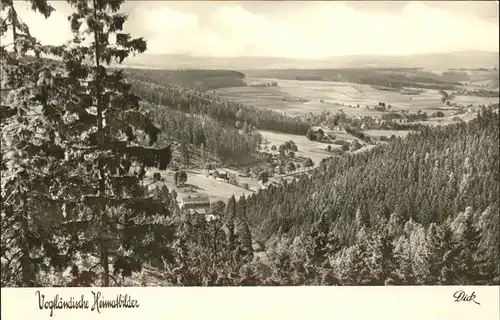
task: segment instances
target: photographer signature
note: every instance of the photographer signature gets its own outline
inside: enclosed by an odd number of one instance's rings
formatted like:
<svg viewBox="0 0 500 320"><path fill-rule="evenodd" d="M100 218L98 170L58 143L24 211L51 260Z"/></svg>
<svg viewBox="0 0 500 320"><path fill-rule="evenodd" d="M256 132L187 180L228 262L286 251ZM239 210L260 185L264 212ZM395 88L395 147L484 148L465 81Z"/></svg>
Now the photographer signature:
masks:
<svg viewBox="0 0 500 320"><path fill-rule="evenodd" d="M472 292L472 294L468 295L465 291L461 290L454 292L453 297L456 299L453 301L458 302L466 301L469 302L471 301L479 305L481 304L474 299L478 297L475 294L475 292Z"/></svg>

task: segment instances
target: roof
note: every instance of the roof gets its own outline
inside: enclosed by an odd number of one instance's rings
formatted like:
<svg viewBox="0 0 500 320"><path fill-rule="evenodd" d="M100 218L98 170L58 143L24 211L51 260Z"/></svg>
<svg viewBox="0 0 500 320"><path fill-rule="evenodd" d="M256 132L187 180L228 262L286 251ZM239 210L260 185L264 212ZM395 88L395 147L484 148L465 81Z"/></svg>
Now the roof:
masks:
<svg viewBox="0 0 500 320"><path fill-rule="evenodd" d="M185 204L208 204L210 203L209 198L207 195L188 195L184 196L181 196L181 201Z"/></svg>
<svg viewBox="0 0 500 320"><path fill-rule="evenodd" d="M206 209L208 208L186 208L189 209L192 213L201 214L207 215L210 212Z"/></svg>

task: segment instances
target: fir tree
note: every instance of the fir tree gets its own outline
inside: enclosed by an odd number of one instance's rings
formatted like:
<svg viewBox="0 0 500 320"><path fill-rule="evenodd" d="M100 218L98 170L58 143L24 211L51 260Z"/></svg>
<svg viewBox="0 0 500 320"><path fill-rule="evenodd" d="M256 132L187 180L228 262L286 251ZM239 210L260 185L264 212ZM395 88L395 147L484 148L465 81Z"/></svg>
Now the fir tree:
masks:
<svg viewBox="0 0 500 320"><path fill-rule="evenodd" d="M2 249L2 285L34 286L42 285L39 275L43 268L47 272L52 266L59 270L65 267L68 253L64 251L64 240L54 228L60 224L62 216L61 211L54 203L54 191L51 187L51 179L62 172L57 164L64 156L64 151L57 145L49 113L50 106L47 97L53 83L49 65L39 56L48 50L30 34L28 27L18 15L13 1L9 0L1 2L1 12L7 11L6 20L0 20L0 37L11 31L13 42L0 47L2 100L2 175L1 179ZM54 9L43 0L30 1L31 8L48 18ZM34 57L27 57L28 53L34 54ZM13 50L8 50L11 45Z"/></svg>
<svg viewBox="0 0 500 320"><path fill-rule="evenodd" d="M473 285L480 282L480 274L477 262L478 262L478 251L481 238L481 230L477 228L473 220L474 216L473 212L467 210L464 214L465 217L463 226L459 232L457 239L459 252L458 255L458 264L456 272L458 278L461 283Z"/></svg>
<svg viewBox="0 0 500 320"><path fill-rule="evenodd" d="M236 201L234 195L228 200L228 202L225 211L225 226L227 230L227 237L228 249L232 254L236 247L235 225L236 215Z"/></svg>
<svg viewBox="0 0 500 320"><path fill-rule="evenodd" d="M121 70L108 71L105 66L114 61L120 63L132 53L143 53L146 49L146 43L142 38L132 39L129 34L122 32L126 16L118 12L124 1L70 0L67 2L76 10L69 18L74 38L70 44L52 48L51 53L61 58L67 77L63 80L56 98L63 103L53 107L52 113L58 122L61 141L66 153L64 165L78 175L79 182L75 189L61 194L61 201L73 209L72 219L88 221L93 233L86 242L97 244L103 275L102 285L108 286L111 275L108 264L113 260L115 274L130 275L132 271L140 270L143 263L152 257L152 246L161 246L162 242L158 241L158 233L165 230L163 238L168 237L170 225L169 212L163 204L147 194L140 182L145 176L145 169L154 167L163 171L170 162L171 154L170 147L156 149L152 147L157 140L159 131L152 123L147 115L140 110L138 97L132 94ZM110 234L116 224L122 227L121 236L115 237ZM87 47L81 44L88 34L92 43ZM150 146L143 146L147 137ZM92 245L86 249L94 252Z"/></svg>

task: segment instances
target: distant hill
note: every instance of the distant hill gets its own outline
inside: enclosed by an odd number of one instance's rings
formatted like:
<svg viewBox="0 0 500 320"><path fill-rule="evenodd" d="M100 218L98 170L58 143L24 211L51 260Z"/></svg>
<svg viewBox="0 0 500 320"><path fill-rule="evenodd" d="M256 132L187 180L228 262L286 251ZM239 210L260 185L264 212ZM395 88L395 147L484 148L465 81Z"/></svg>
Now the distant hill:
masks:
<svg viewBox="0 0 500 320"><path fill-rule="evenodd" d="M157 54L145 54L127 59L126 65L140 67L175 69L223 69L240 70L263 69L289 69L294 68L307 69L372 67L377 68L421 68L433 70L440 69L469 69L498 67L499 53L482 51L459 51L461 52L436 53L409 55L360 55L333 57L322 59L305 59L270 57L221 57Z"/></svg>
<svg viewBox="0 0 500 320"><path fill-rule="evenodd" d="M186 69L182 70L152 69L147 70L138 68L124 68L128 74L133 75L133 78L143 81L149 81L154 83L160 79L162 83L166 84L166 83L202 91L211 90L228 87L237 87L246 86L246 83L244 82L245 74L237 71L229 70L222 70L216 69L204 70Z"/></svg>

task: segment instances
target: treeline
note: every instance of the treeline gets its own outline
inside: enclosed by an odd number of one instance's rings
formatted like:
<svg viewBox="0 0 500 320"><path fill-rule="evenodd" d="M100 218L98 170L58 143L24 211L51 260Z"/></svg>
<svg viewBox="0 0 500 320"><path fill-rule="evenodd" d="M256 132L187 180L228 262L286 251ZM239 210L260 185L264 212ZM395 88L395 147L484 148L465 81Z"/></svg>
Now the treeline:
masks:
<svg viewBox="0 0 500 320"><path fill-rule="evenodd" d="M142 107L148 110L151 117L162 131L159 138L161 142L163 136L173 140L180 141L194 145L214 154L222 161L226 163L239 164L239 161L246 161L248 157L255 155L262 140L261 134L254 132L243 134L233 127L229 127L218 121L210 117L202 115L191 115L162 106L150 104L146 104Z"/></svg>
<svg viewBox="0 0 500 320"><path fill-rule="evenodd" d="M257 83L251 84L248 86L253 87L278 87L278 83L276 82L269 82L265 83Z"/></svg>
<svg viewBox="0 0 500 320"><path fill-rule="evenodd" d="M231 70L195 70L197 69L177 70L151 69L137 69L126 69L128 73L137 75L143 79L150 79L146 81L151 81L164 84L170 84L190 88L190 89L203 91L229 87L239 87L246 86L246 83L242 80L246 77L243 73Z"/></svg>
<svg viewBox="0 0 500 320"><path fill-rule="evenodd" d="M423 77L409 78L405 77L401 75L392 75L377 76L371 77L363 77L358 80L357 83L371 85L381 86L399 89L406 87L410 87L426 89L443 90L455 90L457 86L461 86L461 83L446 83L435 79Z"/></svg>
<svg viewBox="0 0 500 320"><path fill-rule="evenodd" d="M470 90L464 91L459 93L459 95L472 96L482 97L485 98L497 98L500 96L500 92L497 90L496 90L476 89L474 90Z"/></svg>
<svg viewBox="0 0 500 320"><path fill-rule="evenodd" d="M382 68L351 68L347 69L299 69L249 70L244 73L251 77L262 77L292 80L313 81L330 81L349 82L372 85L383 87L400 89L404 87L412 87L416 88L453 90L458 86L463 86L458 82L446 81L433 74L423 73L416 69L402 69L398 68L394 69Z"/></svg>
<svg viewBox="0 0 500 320"><path fill-rule="evenodd" d="M498 240L500 240L498 207L499 129L498 114L484 111L480 117L467 124L457 124L442 128L428 129L419 134L397 140L368 152L327 159L310 179L303 178L280 187L272 187L248 198L230 199L226 207L222 202L213 205L213 214L220 219L208 221L196 215L184 215L177 231L178 238L174 261L182 265L177 269L172 261L162 274L165 284L204 286L219 285L461 285L498 285L500 281ZM265 250L257 258L254 252Z"/></svg>
<svg viewBox="0 0 500 320"><path fill-rule="evenodd" d="M246 122L259 129L276 131L293 134L305 134L309 128L309 124L304 120L299 117L291 117L271 110L261 109L235 102L224 100L214 95L195 91L186 88L165 84L161 84L158 80L150 82L139 74L129 73L128 76L129 81L132 85L133 92L145 100L152 103L164 105L180 111L198 114L207 115L218 120L235 125L237 121L242 122Z"/></svg>

